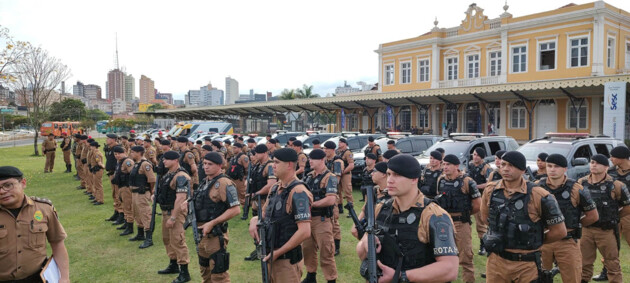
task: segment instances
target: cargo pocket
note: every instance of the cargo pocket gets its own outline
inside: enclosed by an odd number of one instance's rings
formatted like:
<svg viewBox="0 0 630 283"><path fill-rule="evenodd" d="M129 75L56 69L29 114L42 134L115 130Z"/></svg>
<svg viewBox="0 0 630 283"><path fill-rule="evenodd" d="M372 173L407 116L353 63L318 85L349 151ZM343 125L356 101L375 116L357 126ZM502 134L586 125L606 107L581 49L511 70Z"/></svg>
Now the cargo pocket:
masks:
<svg viewBox="0 0 630 283"><path fill-rule="evenodd" d="M46 243L46 233L48 229L47 222L36 222L38 223L33 223L30 227L29 243L29 247L33 249L37 249L40 248L45 247Z"/></svg>

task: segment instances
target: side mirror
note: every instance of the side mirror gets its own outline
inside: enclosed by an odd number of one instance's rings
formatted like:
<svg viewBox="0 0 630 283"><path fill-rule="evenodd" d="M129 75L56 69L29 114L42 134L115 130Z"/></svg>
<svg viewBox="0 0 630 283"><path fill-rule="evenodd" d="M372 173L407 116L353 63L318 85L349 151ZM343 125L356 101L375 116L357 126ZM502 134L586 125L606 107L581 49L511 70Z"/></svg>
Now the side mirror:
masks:
<svg viewBox="0 0 630 283"><path fill-rule="evenodd" d="M576 158L571 161L572 166L583 166L588 164L589 162L587 158Z"/></svg>

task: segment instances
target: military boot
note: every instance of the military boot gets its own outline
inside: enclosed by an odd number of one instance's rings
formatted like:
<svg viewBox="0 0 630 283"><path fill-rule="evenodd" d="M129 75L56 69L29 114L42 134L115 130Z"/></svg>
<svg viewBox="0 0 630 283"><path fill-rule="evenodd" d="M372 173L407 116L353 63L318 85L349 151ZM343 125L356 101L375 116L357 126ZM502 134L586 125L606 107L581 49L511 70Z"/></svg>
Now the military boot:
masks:
<svg viewBox="0 0 630 283"><path fill-rule="evenodd" d="M335 245L335 251L334 255L336 256L340 254L340 240L335 239L334 241Z"/></svg>
<svg viewBox="0 0 630 283"><path fill-rule="evenodd" d="M188 282L191 280L190 275L188 271L188 264L182 264L184 265L180 265L180 269L179 276L171 283L181 283Z"/></svg>
<svg viewBox="0 0 630 283"><path fill-rule="evenodd" d="M338 204L338 206L339 214L343 214L344 212L343 208L343 204Z"/></svg>
<svg viewBox="0 0 630 283"><path fill-rule="evenodd" d="M593 277L592 280L595 281L606 281L608 280L607 275L607 271L606 267L604 267L599 275Z"/></svg>
<svg viewBox="0 0 630 283"><path fill-rule="evenodd" d="M152 236L152 232L150 231L146 231L146 236L144 242L138 247L141 249L147 248L153 245Z"/></svg>
<svg viewBox="0 0 630 283"><path fill-rule="evenodd" d="M317 283L316 278L317 273L316 272L312 273L308 272L306 278L300 282L303 283Z"/></svg>
<svg viewBox="0 0 630 283"><path fill-rule="evenodd" d="M144 241L145 239L144 231L143 227L138 227L137 232L137 234L133 237L128 240L130 241Z"/></svg>
<svg viewBox="0 0 630 283"><path fill-rule="evenodd" d="M180 272L179 266L176 259L171 259L168 266L164 269L157 272L159 274L175 274Z"/></svg>
<svg viewBox="0 0 630 283"><path fill-rule="evenodd" d="M111 224L114 225L120 225L125 223L124 217L124 213L121 212L117 217L117 219Z"/></svg>
<svg viewBox="0 0 630 283"><path fill-rule="evenodd" d="M68 165L67 163L66 167L66 171L63 172L66 173L71 173L72 172L71 169L71 165Z"/></svg>
<svg viewBox="0 0 630 283"><path fill-rule="evenodd" d="M114 212L114 214L109 218L104 220L107 221L114 221L118 218L119 212L118 213L115 209Z"/></svg>
<svg viewBox="0 0 630 283"><path fill-rule="evenodd" d="M484 243L482 239L480 239L480 247L478 253L478 255L486 255L487 253L486 249L485 248Z"/></svg>
<svg viewBox="0 0 630 283"><path fill-rule="evenodd" d="M126 223L127 225L125 229L119 236L124 236L128 235L133 234L133 229L134 231L133 224L134 223Z"/></svg>

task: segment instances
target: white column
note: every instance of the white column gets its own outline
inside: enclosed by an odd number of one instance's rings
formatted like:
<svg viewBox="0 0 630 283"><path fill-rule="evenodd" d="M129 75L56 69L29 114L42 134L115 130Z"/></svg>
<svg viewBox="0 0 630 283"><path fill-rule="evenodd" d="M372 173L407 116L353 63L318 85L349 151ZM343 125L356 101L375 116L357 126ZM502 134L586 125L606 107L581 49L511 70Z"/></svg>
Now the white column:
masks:
<svg viewBox="0 0 630 283"><path fill-rule="evenodd" d="M501 101L500 104L500 123L498 134L501 135L506 135L507 123L508 113L509 109L507 107L507 101Z"/></svg>
<svg viewBox="0 0 630 283"><path fill-rule="evenodd" d="M508 33L505 29L501 31L501 75L499 78L499 83L506 83L507 81L508 63Z"/></svg>
<svg viewBox="0 0 630 283"><path fill-rule="evenodd" d="M601 13L599 13L595 16L592 40L592 44L593 48L592 53L592 76L604 76L604 51L606 47L605 44L605 16ZM597 6L603 6L603 2L595 2L595 8L602 8Z"/></svg>
<svg viewBox="0 0 630 283"><path fill-rule="evenodd" d="M589 104L590 109L591 127L590 134L594 135L598 135L602 133L602 131L600 127L601 121L600 122L601 116L601 112L602 108L603 108L601 104L602 98L600 97L593 97L592 96L590 106Z"/></svg>
<svg viewBox="0 0 630 283"><path fill-rule="evenodd" d="M441 126L439 123L438 111L437 108L439 104L433 104L431 108L431 126L433 130L433 134L435 135L439 135L440 134Z"/></svg>
<svg viewBox="0 0 630 283"><path fill-rule="evenodd" d="M378 54L378 91L381 92L382 92L383 81L382 80L383 76L382 71L383 64L382 53L382 45L381 43L377 52Z"/></svg>
<svg viewBox="0 0 630 283"><path fill-rule="evenodd" d="M440 67L440 52L438 47L437 42L436 42L432 44L432 49L431 70L431 88L437 88L439 87Z"/></svg>

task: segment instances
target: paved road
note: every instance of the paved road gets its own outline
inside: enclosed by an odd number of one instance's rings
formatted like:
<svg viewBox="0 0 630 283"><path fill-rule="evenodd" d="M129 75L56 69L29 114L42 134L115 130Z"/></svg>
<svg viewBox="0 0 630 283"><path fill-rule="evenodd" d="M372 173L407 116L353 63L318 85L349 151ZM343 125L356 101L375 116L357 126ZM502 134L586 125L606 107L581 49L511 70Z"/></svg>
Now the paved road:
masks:
<svg viewBox="0 0 630 283"><path fill-rule="evenodd" d="M33 145L33 139L31 136L30 138L12 141L4 141L0 142L0 148L15 147L13 146ZM42 138L38 138L38 147L41 147L41 144L43 140Z"/></svg>

